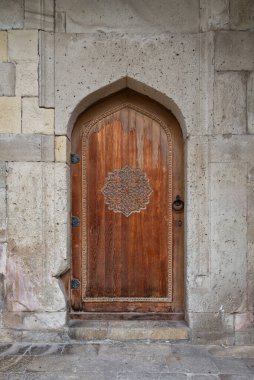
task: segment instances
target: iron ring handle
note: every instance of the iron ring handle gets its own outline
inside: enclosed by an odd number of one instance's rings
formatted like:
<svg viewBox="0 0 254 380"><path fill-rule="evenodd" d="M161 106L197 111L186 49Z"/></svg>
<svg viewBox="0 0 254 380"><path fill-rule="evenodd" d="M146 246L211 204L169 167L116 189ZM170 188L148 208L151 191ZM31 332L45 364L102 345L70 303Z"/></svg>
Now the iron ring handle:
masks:
<svg viewBox="0 0 254 380"><path fill-rule="evenodd" d="M177 195L175 200L172 205L173 210L178 211L182 211L184 208L184 202L181 200L179 195Z"/></svg>

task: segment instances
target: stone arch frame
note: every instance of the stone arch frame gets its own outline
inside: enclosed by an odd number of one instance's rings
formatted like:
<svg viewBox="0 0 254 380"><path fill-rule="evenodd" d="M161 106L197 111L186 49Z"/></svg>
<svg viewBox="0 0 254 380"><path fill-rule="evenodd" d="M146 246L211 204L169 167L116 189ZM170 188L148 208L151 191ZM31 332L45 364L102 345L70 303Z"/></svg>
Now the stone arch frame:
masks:
<svg viewBox="0 0 254 380"><path fill-rule="evenodd" d="M86 96L77 104L71 113L68 123L66 127L66 134L70 139L73 128L78 117L82 113L89 107L106 97L115 93L121 90L128 88L135 91L141 95L147 96L153 100L160 104L170 111L176 118L179 123L182 130L184 141L187 137L187 127L185 122L185 118L183 113L177 105L174 100L167 95L148 85L130 77L123 77L107 85L102 87Z"/></svg>
<svg viewBox="0 0 254 380"><path fill-rule="evenodd" d="M78 118L82 114L90 107L111 95L113 95L118 92L125 89L130 89L143 96L147 96L159 104L163 106L173 114L177 120L181 129L184 143L187 138L187 128L184 115L173 99L169 97L165 94L143 83L129 77L123 77L91 93L83 98L75 107L72 112L67 125L67 137L71 139L72 132ZM186 233L184 233L184 299L185 321L188 314L187 306L188 302L186 301L187 295L186 290ZM186 165L186 155L184 150L184 183L186 183L185 179L186 177L185 171ZM69 281L70 270L63 272L63 277L68 278ZM67 304L70 308L70 300L67 296ZM71 261L71 248L68 255ZM64 281L65 289L66 291L67 289L66 281ZM186 189L184 185L184 199L185 197ZM186 213L183 218L186 219ZM68 293L69 295L69 288Z"/></svg>

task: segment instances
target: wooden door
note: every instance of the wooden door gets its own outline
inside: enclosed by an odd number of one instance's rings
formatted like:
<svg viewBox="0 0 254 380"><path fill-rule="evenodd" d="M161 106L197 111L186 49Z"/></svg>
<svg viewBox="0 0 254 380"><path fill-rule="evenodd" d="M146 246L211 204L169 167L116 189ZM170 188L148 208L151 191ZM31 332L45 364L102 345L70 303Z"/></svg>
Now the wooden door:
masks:
<svg viewBox="0 0 254 380"><path fill-rule="evenodd" d="M74 224L72 228L72 278L71 299L73 311L100 312L171 313L173 317L181 319L183 315L183 215L182 203L178 200L183 198L183 146L181 130L173 115L155 102L132 91L126 90L112 96L92 107L79 117L73 132L72 139L72 153L76 154L72 164L72 213ZM177 199L175 211L171 204Z"/></svg>

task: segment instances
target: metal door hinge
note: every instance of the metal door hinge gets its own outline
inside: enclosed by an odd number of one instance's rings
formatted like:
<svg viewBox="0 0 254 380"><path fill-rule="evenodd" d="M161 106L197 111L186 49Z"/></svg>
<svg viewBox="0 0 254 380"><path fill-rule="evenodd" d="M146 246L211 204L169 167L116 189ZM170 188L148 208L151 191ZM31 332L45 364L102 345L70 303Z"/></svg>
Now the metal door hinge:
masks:
<svg viewBox="0 0 254 380"><path fill-rule="evenodd" d="M72 279L71 282L71 288L74 289L78 289L80 286L80 281L77 279Z"/></svg>
<svg viewBox="0 0 254 380"><path fill-rule="evenodd" d="M71 154L71 162L72 164L76 164L80 162L80 156L78 154L72 153Z"/></svg>
<svg viewBox="0 0 254 380"><path fill-rule="evenodd" d="M80 225L80 221L79 217L75 216L72 216L71 221L72 228L73 227L79 227Z"/></svg>

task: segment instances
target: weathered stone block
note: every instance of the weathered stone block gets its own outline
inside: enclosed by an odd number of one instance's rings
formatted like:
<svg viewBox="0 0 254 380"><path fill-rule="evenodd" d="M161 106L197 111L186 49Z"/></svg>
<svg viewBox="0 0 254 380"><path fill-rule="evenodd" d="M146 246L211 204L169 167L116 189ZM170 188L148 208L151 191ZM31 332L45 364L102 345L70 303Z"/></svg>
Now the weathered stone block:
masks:
<svg viewBox="0 0 254 380"><path fill-rule="evenodd" d="M253 162L254 136L248 135L232 135L228 135L209 137L209 161L218 163L223 162ZM251 170L248 175L251 176ZM252 166L249 167L250 171Z"/></svg>
<svg viewBox="0 0 254 380"><path fill-rule="evenodd" d="M5 275L6 275L6 268L7 252L7 243L1 243L0 246L0 274Z"/></svg>
<svg viewBox="0 0 254 380"><path fill-rule="evenodd" d="M7 225L6 220L0 220L0 243L3 243L7 241Z"/></svg>
<svg viewBox="0 0 254 380"><path fill-rule="evenodd" d="M215 47L215 70L245 70L254 71L254 32L235 31L225 32L227 31L216 32Z"/></svg>
<svg viewBox="0 0 254 380"><path fill-rule="evenodd" d="M219 72L215 76L214 105L214 124L213 133L218 134L230 134L228 133L237 134L246 133L246 77L245 73L230 72L224 73Z"/></svg>
<svg viewBox="0 0 254 380"><path fill-rule="evenodd" d="M229 312L229 313L245 311L247 298L246 291L247 284L246 279L246 261L247 243L246 239L247 229L247 191L246 187L247 175L247 164L242 162L235 162L233 163L213 163L210 167L211 184L210 191L210 215L211 273L212 305L214 311Z"/></svg>
<svg viewBox="0 0 254 380"><path fill-rule="evenodd" d="M21 131L21 98L19 97L0 97L0 133L20 133Z"/></svg>
<svg viewBox="0 0 254 380"><path fill-rule="evenodd" d="M254 187L253 182L249 182L247 195L248 193L248 198L247 221L247 242L248 246L247 261L247 288L248 306L248 310L254 312Z"/></svg>
<svg viewBox="0 0 254 380"><path fill-rule="evenodd" d="M249 313L240 313L235 315L235 330L237 331L241 330L245 330L249 328L254 328L254 317L253 313Z"/></svg>
<svg viewBox="0 0 254 380"><path fill-rule="evenodd" d="M188 207L186 215L186 230L188 243L189 253L187 257L187 275L193 284L194 278L198 275L205 275L209 274L209 264L210 260L209 253L209 211L208 207L209 199L208 151L208 139L205 135L204 137L199 136L197 137L191 137L186 141L187 174L187 198L186 200ZM188 297L192 297L190 293Z"/></svg>
<svg viewBox="0 0 254 380"><path fill-rule="evenodd" d="M234 326L234 317L233 315L229 315L222 312L220 313L192 313L192 319L191 317L190 327L194 330L200 331L204 330L208 332L208 333L214 331L218 332L219 331L223 331L233 332Z"/></svg>
<svg viewBox="0 0 254 380"><path fill-rule="evenodd" d="M54 136L29 135L19 134L11 135L13 134L0 134L0 160L5 161L54 161Z"/></svg>
<svg viewBox="0 0 254 380"><path fill-rule="evenodd" d="M23 96L38 96L38 64L33 62L19 62L16 66L16 95Z"/></svg>
<svg viewBox="0 0 254 380"><path fill-rule="evenodd" d="M50 135L42 135L41 138L41 161L50 162L48 161L53 161L55 160L54 151L54 136Z"/></svg>
<svg viewBox="0 0 254 380"><path fill-rule="evenodd" d="M55 12L55 32L58 33L62 33L66 32L66 16L65 12Z"/></svg>
<svg viewBox="0 0 254 380"><path fill-rule="evenodd" d="M7 39L7 32L5 31L0 31L0 61L4 61L3 62L8 60L8 56Z"/></svg>
<svg viewBox="0 0 254 380"><path fill-rule="evenodd" d="M14 96L15 94L15 68L14 64L10 63L1 63L0 61L0 96Z"/></svg>
<svg viewBox="0 0 254 380"><path fill-rule="evenodd" d="M23 4L23 0L1 0L0 24L0 29L23 29L24 13Z"/></svg>
<svg viewBox="0 0 254 380"><path fill-rule="evenodd" d="M12 30L8 32L8 46L9 60L16 62L25 61L29 61L38 62L38 31L32 30Z"/></svg>
<svg viewBox="0 0 254 380"><path fill-rule="evenodd" d="M127 1L119 6L118 1L112 1L107 3L103 2L95 2L91 0L86 1L78 0L73 3L68 0L58 0L56 3L56 11L66 12L66 29L67 33L79 33L101 31L111 31L144 32L148 30L156 31L185 32L199 32L199 2L195 0L190 1L186 0L158 0L155 2L152 0L146 0L145 7L143 2L136 2L134 6L131 2Z"/></svg>
<svg viewBox="0 0 254 380"><path fill-rule="evenodd" d="M70 161L71 146L70 141L66 136L57 136L55 139L55 161L61 162L65 162L69 163Z"/></svg>
<svg viewBox="0 0 254 380"><path fill-rule="evenodd" d="M200 0L200 27L201 31L217 30L222 29L229 29L229 0Z"/></svg>
<svg viewBox="0 0 254 380"><path fill-rule="evenodd" d="M39 103L40 107L53 108L55 104L54 82L55 83L54 73L55 69L54 65L55 63L55 57L54 48L55 50L54 41L54 33L43 32L41 30L39 33L39 54L40 58L39 65Z"/></svg>
<svg viewBox="0 0 254 380"><path fill-rule="evenodd" d="M5 162L0 162L0 243L5 243L6 241L6 223L7 219L6 208L6 170L7 170Z"/></svg>
<svg viewBox="0 0 254 380"><path fill-rule="evenodd" d="M4 162L0 162L0 188L5 188L6 186L6 163Z"/></svg>
<svg viewBox="0 0 254 380"><path fill-rule="evenodd" d="M207 32L200 35L200 59L199 82L199 100L198 104L199 110L199 125L195 129L194 134L207 134L211 133L213 126L213 113L214 91L214 32Z"/></svg>
<svg viewBox="0 0 254 380"><path fill-rule="evenodd" d="M253 29L254 21L254 2L251 0L230 0L230 23L231 29L244 30Z"/></svg>
<svg viewBox="0 0 254 380"><path fill-rule="evenodd" d="M54 109L49 109L39 108L38 101L38 97L31 98L22 98L22 133L33 133L50 134L54 134Z"/></svg>
<svg viewBox="0 0 254 380"><path fill-rule="evenodd" d="M49 261L49 270L52 275L56 276L60 274L70 266L70 261L69 263L70 255L69 256L70 248L70 241L71 237L70 224L70 170L69 166L63 163L56 163L55 166L55 205L54 210L56 223L54 225L54 230L55 244L57 251L57 256L52 257L52 261Z"/></svg>
<svg viewBox="0 0 254 380"><path fill-rule="evenodd" d="M254 134L254 72L253 72L249 74L247 84L247 127L248 133Z"/></svg>
<svg viewBox="0 0 254 380"><path fill-rule="evenodd" d="M46 31L54 31L54 0L25 0L25 29L38 29Z"/></svg>
<svg viewBox="0 0 254 380"><path fill-rule="evenodd" d="M220 342L231 346L234 342L234 319L233 315L226 314L222 312L214 313L199 313L191 312L188 317L192 331L192 341L200 344L210 342L216 343Z"/></svg>
<svg viewBox="0 0 254 380"><path fill-rule="evenodd" d="M6 189L4 188L0 188L0 220L4 221L6 218Z"/></svg>
<svg viewBox="0 0 254 380"><path fill-rule="evenodd" d="M43 313L27 313L24 318L23 323L23 328L30 330L35 330L54 329L58 329L64 327L66 323L66 312L48 312Z"/></svg>
<svg viewBox="0 0 254 380"><path fill-rule="evenodd" d="M9 311L54 311L65 310L65 300L56 278L52 276L53 272L66 264L61 249L58 245L58 240L55 240L55 226L68 223L66 213L58 208L57 220L54 211L59 201L56 197L64 193L66 203L66 189L62 190L58 187L64 184L56 183L55 164L51 163L9 163L7 183L9 189L7 206L8 214L8 235L7 286L9 290L7 305ZM65 240L63 234L60 240ZM64 252L65 258L68 253Z"/></svg>
<svg viewBox="0 0 254 380"><path fill-rule="evenodd" d="M55 43L56 49L56 81L55 85L56 103L56 134L70 136L72 125L79 113L99 99L126 86L130 87L155 99L173 111L180 120L181 124L188 127L188 133L201 134L197 127L199 126L198 115L200 96L199 90L200 64L200 35L162 35L158 37L148 36L143 38L140 46L140 40L134 37L129 38L117 35L107 35L99 36L91 35L57 34ZM191 97L187 95L191 87ZM97 94L100 88L100 95ZM202 129L203 125L198 128Z"/></svg>

